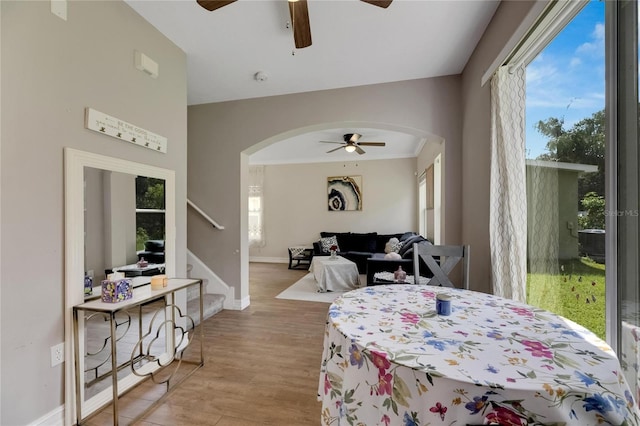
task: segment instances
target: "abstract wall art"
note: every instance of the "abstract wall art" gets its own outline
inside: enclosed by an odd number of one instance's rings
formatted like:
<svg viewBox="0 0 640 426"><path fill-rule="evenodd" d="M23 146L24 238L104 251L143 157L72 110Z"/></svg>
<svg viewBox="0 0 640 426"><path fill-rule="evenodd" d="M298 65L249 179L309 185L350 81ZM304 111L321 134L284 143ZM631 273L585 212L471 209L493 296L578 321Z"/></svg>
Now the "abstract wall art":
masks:
<svg viewBox="0 0 640 426"><path fill-rule="evenodd" d="M328 196L328 211L362 211L362 176L336 176L327 178Z"/></svg>

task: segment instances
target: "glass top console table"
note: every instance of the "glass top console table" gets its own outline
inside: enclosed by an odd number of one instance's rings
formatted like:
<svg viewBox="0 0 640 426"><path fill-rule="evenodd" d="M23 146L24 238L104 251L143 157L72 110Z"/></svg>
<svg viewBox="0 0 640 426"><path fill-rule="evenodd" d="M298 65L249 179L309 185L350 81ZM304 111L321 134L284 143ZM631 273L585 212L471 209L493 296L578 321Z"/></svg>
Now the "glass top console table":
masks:
<svg viewBox="0 0 640 426"><path fill-rule="evenodd" d="M125 393L143 381L150 379L157 384L166 386L166 390L162 396L135 418L137 419L161 402L168 392L204 365L203 348L203 280L175 278L168 280L167 286L154 291L150 285L135 288L131 299L115 303L104 303L100 299L88 301L73 307L73 327L75 370L76 423L80 425L105 406L111 404L113 409L113 424L118 425L119 420L118 399ZM186 295L183 309L179 305L181 291L193 286L199 286L199 324L196 328L194 319L186 314ZM104 378L98 390L90 392L87 374L95 369L96 378L100 369ZM199 344L199 354L193 359L183 357L197 333ZM195 365L188 373L177 374L182 363ZM100 358L97 368L93 358ZM131 326L137 322L137 329Z"/></svg>

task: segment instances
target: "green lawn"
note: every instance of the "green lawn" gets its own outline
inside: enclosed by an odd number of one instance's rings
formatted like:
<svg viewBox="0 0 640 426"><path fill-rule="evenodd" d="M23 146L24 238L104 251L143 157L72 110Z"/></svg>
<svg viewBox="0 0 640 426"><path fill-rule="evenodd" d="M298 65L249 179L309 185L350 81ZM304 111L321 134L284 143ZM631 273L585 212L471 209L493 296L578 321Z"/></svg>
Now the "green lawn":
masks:
<svg viewBox="0 0 640 426"><path fill-rule="evenodd" d="M558 275L546 274L527 274L527 303L554 312L588 328L600 337L605 340L605 266L594 262L587 258L559 261L559 271Z"/></svg>

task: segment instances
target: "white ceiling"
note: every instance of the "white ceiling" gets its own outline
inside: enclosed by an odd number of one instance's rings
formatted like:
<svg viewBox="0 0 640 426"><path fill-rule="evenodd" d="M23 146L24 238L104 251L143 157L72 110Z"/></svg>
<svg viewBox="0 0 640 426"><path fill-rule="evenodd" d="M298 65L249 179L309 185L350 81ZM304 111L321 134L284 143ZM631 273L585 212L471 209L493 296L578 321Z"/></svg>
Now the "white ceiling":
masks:
<svg viewBox="0 0 640 426"><path fill-rule="evenodd" d="M283 0L240 0L212 12L205 10L193 0L124 0L137 12L184 51L187 56L189 105L269 96L440 76L460 74L497 7L499 0L394 0L387 10L356 0L308 0L308 7L313 45L303 49L295 49L292 32L287 26L289 15L287 2ZM252 154L266 164L289 162L366 160L415 156L415 149L425 142L401 133L359 128L355 129L337 129L304 135L280 143L282 147L268 147L269 152ZM382 139L388 144L385 148L369 147L365 155L340 151L328 155L318 140L342 140L341 134L355 131L364 135L363 140ZM258 71L267 75L265 82L254 79Z"/></svg>

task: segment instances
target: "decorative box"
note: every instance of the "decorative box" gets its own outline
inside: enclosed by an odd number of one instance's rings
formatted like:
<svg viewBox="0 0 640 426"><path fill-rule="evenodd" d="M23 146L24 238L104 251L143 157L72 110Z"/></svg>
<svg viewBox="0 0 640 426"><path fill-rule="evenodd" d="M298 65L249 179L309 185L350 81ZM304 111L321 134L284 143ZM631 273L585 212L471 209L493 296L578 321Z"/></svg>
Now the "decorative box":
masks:
<svg viewBox="0 0 640 426"><path fill-rule="evenodd" d="M91 295L93 290L93 279L91 276L85 275L84 282L84 294L87 295Z"/></svg>
<svg viewBox="0 0 640 426"><path fill-rule="evenodd" d="M133 297L133 291L132 284L130 279L118 279L114 280L104 280L100 283L102 284L101 301L109 303L115 303L130 299Z"/></svg>

